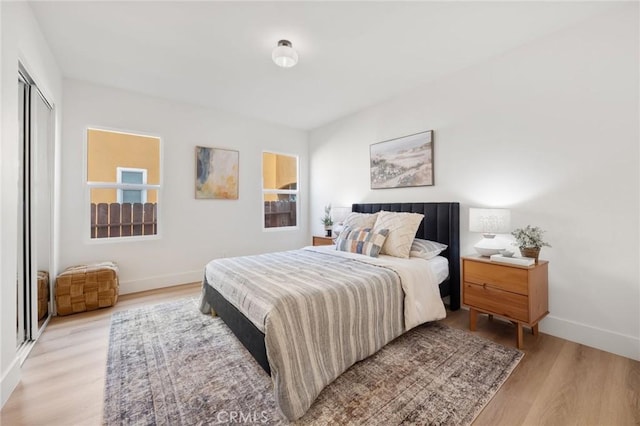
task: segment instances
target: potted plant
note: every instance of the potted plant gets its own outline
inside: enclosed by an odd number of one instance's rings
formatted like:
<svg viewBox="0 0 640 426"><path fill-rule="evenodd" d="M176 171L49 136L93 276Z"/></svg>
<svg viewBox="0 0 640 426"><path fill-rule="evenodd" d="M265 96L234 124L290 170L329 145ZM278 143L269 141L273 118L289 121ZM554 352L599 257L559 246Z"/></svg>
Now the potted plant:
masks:
<svg viewBox="0 0 640 426"><path fill-rule="evenodd" d="M525 226L527 227L515 229L512 233L520 250L522 256L534 258L537 264L541 247L551 247L551 245L543 240L543 234L545 231L538 227L534 227L530 225Z"/></svg>
<svg viewBox="0 0 640 426"><path fill-rule="evenodd" d="M321 219L322 223L324 224L324 228L326 232L326 237L331 237L332 228L333 222L331 215L331 204L324 206L324 215Z"/></svg>

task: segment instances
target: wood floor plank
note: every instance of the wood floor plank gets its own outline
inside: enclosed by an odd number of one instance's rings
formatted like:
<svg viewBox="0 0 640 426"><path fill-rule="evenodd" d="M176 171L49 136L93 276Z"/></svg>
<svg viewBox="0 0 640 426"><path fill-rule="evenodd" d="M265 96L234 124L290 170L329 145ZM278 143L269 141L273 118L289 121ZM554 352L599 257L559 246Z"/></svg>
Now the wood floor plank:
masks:
<svg viewBox="0 0 640 426"><path fill-rule="evenodd" d="M513 425L524 424L533 402L540 391L545 379L545 375L539 373L543 371L548 371L555 362L555 358L565 344L563 340L551 337L547 343L542 339L525 351L525 356L509 378L494 397L492 401L477 418L475 424L480 425L494 425L498 424ZM493 327L508 327L498 324ZM512 338L509 344L514 345Z"/></svg>
<svg viewBox="0 0 640 426"><path fill-rule="evenodd" d="M624 358L608 354L610 366L610 373L603 383L601 388L597 392L598 397L602 399L600 414L596 421L597 424L631 424L640 425L640 363Z"/></svg>
<svg viewBox="0 0 640 426"><path fill-rule="evenodd" d="M506 382L476 419L474 425L621 425L640 425L640 363L635 361L541 333L533 335L527 330L524 335L524 358ZM86 425L101 425L110 321L113 312L189 297L197 297L200 293L200 282L187 285L122 296L115 307L81 314L53 318L23 366L21 381L0 413L0 425L22 426L43 425L51 426ZM507 346L515 346L515 328L512 323L494 319L490 322L486 315L479 315L475 334ZM467 310L449 312L443 323L468 331L469 321Z"/></svg>

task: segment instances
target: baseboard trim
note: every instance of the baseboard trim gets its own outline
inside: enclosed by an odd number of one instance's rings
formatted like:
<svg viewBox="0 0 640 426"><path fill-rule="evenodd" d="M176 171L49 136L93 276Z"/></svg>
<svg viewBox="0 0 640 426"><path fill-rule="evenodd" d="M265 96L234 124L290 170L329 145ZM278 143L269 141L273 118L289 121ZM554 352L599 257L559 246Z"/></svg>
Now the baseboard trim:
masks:
<svg viewBox="0 0 640 426"><path fill-rule="evenodd" d="M615 332L557 317L549 315L540 322L540 331L554 336L609 352L625 357L640 361L640 339L636 337Z"/></svg>
<svg viewBox="0 0 640 426"><path fill-rule="evenodd" d="M127 294L162 288L183 284L202 281L204 271L202 270L192 271L176 274L157 276L137 280L125 281L120 281L120 294Z"/></svg>
<svg viewBox="0 0 640 426"><path fill-rule="evenodd" d="M547 334L580 344L608 352L628 358L640 361L640 338L619 333L561 318L551 315L547 315L539 324L539 330ZM462 309L468 310L468 306L462 306Z"/></svg>
<svg viewBox="0 0 640 426"><path fill-rule="evenodd" d="M9 398L11 394L18 384L20 380L20 359L16 356L11 364L7 370L0 379L0 409L2 408Z"/></svg>

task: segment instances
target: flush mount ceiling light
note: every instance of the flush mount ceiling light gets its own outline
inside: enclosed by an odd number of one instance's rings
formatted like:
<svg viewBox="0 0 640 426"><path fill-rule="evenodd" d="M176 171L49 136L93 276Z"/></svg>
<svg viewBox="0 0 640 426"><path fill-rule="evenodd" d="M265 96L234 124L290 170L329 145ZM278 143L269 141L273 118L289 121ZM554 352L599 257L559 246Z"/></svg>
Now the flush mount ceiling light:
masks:
<svg viewBox="0 0 640 426"><path fill-rule="evenodd" d="M292 67L296 65L298 61L298 56L297 52L293 48L291 42L287 40L280 40L277 46L272 53L272 58L275 63L279 66L284 68L288 68Z"/></svg>

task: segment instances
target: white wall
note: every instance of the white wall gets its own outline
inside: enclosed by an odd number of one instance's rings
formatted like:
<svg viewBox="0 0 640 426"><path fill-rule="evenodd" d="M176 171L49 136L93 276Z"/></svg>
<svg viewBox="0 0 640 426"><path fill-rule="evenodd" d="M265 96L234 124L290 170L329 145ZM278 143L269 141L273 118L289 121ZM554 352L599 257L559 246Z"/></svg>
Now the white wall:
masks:
<svg viewBox="0 0 640 426"><path fill-rule="evenodd" d="M246 118L220 111L182 104L72 80L64 80L65 108L63 127L61 217L61 267L87 262L113 260L120 266L121 293L125 293L202 280L204 265L213 258L298 248L311 243L307 226L308 180L307 136L305 132ZM120 130L145 133L161 137L163 154L162 171L163 186L159 208L161 238L140 241L98 242L89 240L89 202L83 177L86 126L97 126ZM298 230L263 232L262 227L261 159L263 150L299 155L301 168L301 211ZM234 149L239 151L239 200L198 200L194 199L195 145ZM184 90L197 90L197 86L186 84Z"/></svg>
<svg viewBox="0 0 640 426"><path fill-rule="evenodd" d="M24 2L0 2L1 53L0 76L1 110L0 151L2 159L0 177L2 200L0 212L0 304L0 407L4 404L19 380L19 361L16 356L16 272L17 260L16 253L18 237L17 229L19 161L18 128L18 62L21 61L40 89L56 108L56 147L53 149L58 150L60 135L62 79L61 74L28 4ZM58 259L54 258L53 272Z"/></svg>
<svg viewBox="0 0 640 426"><path fill-rule="evenodd" d="M638 3L634 3L531 43L437 81L405 95L323 127L310 133L311 201L311 222L314 233L322 232L318 219L325 204L348 205L354 202L461 201L461 252L469 254L480 235L467 233L469 206L511 207L513 227L531 224L543 227L553 248L543 248L542 257L550 260L550 314L540 325L544 332L640 360L639 195L639 52ZM435 131L435 186L373 191L369 189L369 144L430 129Z"/></svg>

